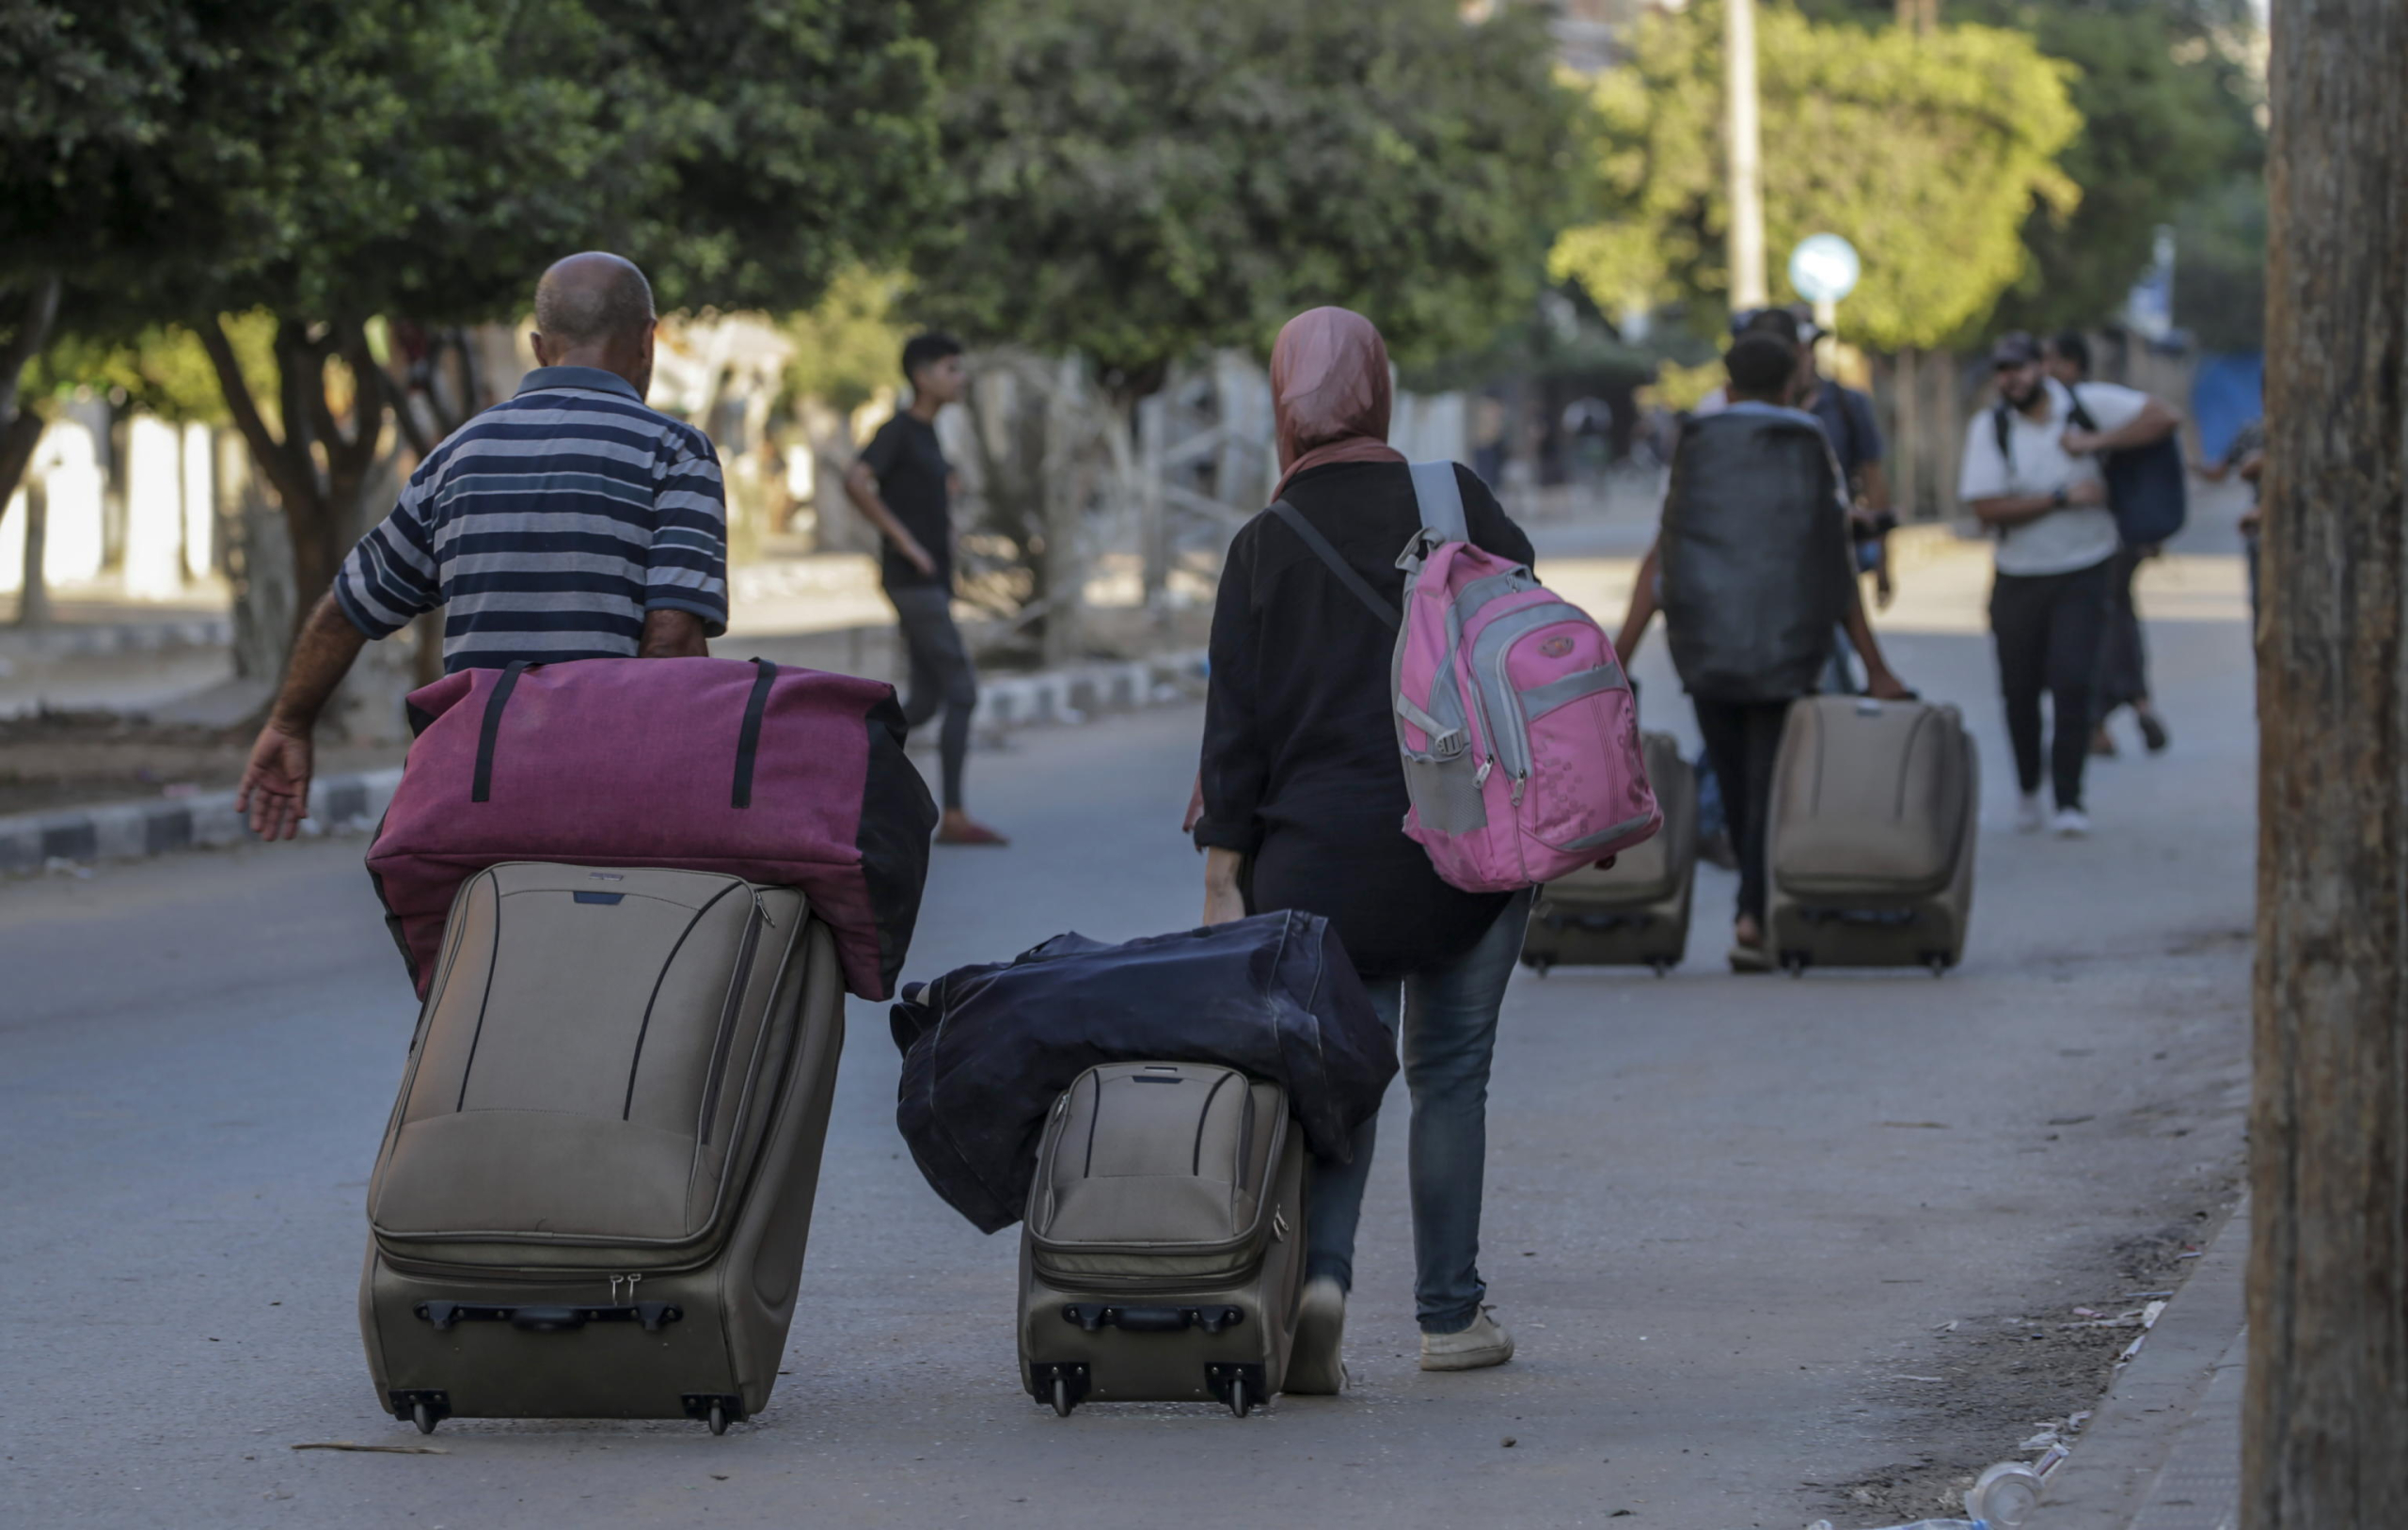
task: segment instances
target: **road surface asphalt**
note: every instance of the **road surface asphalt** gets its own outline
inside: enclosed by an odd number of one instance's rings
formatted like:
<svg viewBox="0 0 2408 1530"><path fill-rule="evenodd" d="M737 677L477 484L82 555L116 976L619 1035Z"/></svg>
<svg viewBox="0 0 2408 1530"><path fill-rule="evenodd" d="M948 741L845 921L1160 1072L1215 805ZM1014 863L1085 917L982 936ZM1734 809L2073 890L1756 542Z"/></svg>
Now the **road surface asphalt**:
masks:
<svg viewBox="0 0 2408 1530"><path fill-rule="evenodd" d="M364 1189L415 1013L352 838L201 854L0 886L0 1523L51 1526L1037 1525L1288 1522L1335 1526L1622 1525L1695 1530L1887 1523L1926 1513L2048 1420L2090 1405L2128 1332L2064 1327L2173 1284L2230 1198L2240 1158L2254 813L2249 664L2236 560L2208 555L2151 570L2158 688L2177 738L2169 755L2103 763L2094 775L2095 838L2067 844L2007 832L2011 791L1971 556L1923 570L1887 639L1910 683L1964 705L1985 753L1986 814L1972 945L1958 971L1736 978L1721 967L1731 877L1704 869L1689 962L1668 979L1619 972L1520 973L1508 998L1494 1081L1484 1273L1522 1351L1507 1368L1451 1376L1416 1370L1400 1153L1375 1169L1349 1342L1357 1388L1342 1398L1287 1398L1242 1422L1205 1407L1093 1407L1064 1422L1017 1390L1013 1360L1015 1234L979 1237L922 1185L891 1123L896 1059L879 1006L855 1002L786 1376L766 1412L718 1440L688 1423L448 1422L424 1456L292 1450L299 1443L422 1443L374 1406L354 1328ZM1008 851L939 850L909 975L1006 956L1068 927L1108 939L1185 926L1199 906L1200 864L1177 833L1201 714L1183 706L1019 736L973 761L974 807L1016 836ZM1650 722L1691 736L1658 642L1640 658ZM1602 563L1562 568L1566 587L1628 576Z"/></svg>

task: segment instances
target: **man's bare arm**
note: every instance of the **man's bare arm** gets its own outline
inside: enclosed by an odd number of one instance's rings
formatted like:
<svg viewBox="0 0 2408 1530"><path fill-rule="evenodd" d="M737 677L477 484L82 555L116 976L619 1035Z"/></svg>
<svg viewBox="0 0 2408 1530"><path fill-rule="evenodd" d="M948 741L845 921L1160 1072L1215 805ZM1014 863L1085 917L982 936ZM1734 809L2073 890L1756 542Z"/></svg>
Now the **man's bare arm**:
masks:
<svg viewBox="0 0 2408 1530"><path fill-rule="evenodd" d="M1877 516L1888 513L1892 509L1892 491L1883 465L1876 460L1863 463L1859 468L1857 503L1869 514Z"/></svg>
<svg viewBox="0 0 2408 1530"><path fill-rule="evenodd" d="M320 599L296 639L286 676L252 751L238 791L237 810L247 814L251 830L263 840L293 839L308 812L308 797L313 767L312 731L322 712L368 640L329 593Z"/></svg>
<svg viewBox="0 0 2408 1530"><path fill-rule="evenodd" d="M703 620L691 612L674 608L662 608L647 611L639 649L639 656L647 658L709 655Z"/></svg>
<svg viewBox="0 0 2408 1530"><path fill-rule="evenodd" d="M1637 573L1637 580L1615 646L1615 654L1626 670L1658 607L1656 587L1660 558L1660 540L1651 546Z"/></svg>
<svg viewBox="0 0 2408 1530"><path fill-rule="evenodd" d="M857 459L847 470L843 481L848 498L907 559L925 575L935 575L936 561L901 523L879 494L876 477L866 462Z"/></svg>
<svg viewBox="0 0 2408 1530"><path fill-rule="evenodd" d="M1969 504L1976 518L1988 526L2010 527L2035 520L2059 508L2103 504L2105 499L2103 485L2094 479L2085 479L2069 486L2064 507L2060 506L2052 496L2006 496L1974 498Z"/></svg>
<svg viewBox="0 0 2408 1530"><path fill-rule="evenodd" d="M2173 434L2182 423L2182 414L2162 401L2150 395L2138 414L2116 430L2094 433L2069 429L2061 439L2066 450L2078 454L2114 451L2153 444Z"/></svg>

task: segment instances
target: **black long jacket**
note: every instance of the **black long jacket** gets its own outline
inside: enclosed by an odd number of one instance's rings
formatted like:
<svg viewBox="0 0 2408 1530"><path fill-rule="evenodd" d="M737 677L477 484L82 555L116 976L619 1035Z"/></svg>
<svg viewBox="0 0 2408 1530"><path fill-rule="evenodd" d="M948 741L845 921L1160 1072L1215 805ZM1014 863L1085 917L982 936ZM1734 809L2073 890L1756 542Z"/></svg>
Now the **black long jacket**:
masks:
<svg viewBox="0 0 2408 1530"><path fill-rule="evenodd" d="M1423 850L1402 832L1408 801L1391 712L1393 632L1336 579L1291 528L1266 511L1239 530L1224 568L1212 627L1210 684L1201 770L1205 812L1194 834L1198 846L1228 848L1250 856L1249 906L1254 912L1296 907L1329 918L1364 979L1390 981L1464 955L1485 933L1511 895L1465 893L1439 879ZM1292 480L1285 497L1377 592L1401 607L1405 578L1395 561L1421 523L1407 465L1365 462L1313 468ZM1493 555L1528 564L1532 545L1475 473L1457 466L1470 540Z"/></svg>

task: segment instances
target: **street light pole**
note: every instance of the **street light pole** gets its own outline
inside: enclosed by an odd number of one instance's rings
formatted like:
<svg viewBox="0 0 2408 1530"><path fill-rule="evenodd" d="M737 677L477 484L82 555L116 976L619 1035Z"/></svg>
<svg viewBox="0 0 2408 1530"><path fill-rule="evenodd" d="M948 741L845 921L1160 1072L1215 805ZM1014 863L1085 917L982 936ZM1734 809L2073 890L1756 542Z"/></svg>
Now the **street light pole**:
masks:
<svg viewBox="0 0 2408 1530"><path fill-rule="evenodd" d="M1726 0L1726 81L1725 131L1728 157L1730 302L1734 312L1764 307L1767 301L1760 160L1754 0Z"/></svg>

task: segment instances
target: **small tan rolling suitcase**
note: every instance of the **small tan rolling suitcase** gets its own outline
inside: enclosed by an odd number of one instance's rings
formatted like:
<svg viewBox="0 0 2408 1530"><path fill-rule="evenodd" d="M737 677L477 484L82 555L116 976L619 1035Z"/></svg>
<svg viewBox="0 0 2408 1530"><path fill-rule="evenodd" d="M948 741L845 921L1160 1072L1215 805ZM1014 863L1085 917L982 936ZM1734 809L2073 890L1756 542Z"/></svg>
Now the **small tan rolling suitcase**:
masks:
<svg viewBox="0 0 2408 1530"><path fill-rule="evenodd" d="M832 937L797 892L715 874L511 862L474 875L460 888L369 1194L372 1238L359 1298L363 1335L379 1405L430 1431L443 1416L695 1417L718 1431L763 1408L774 1385L794 1307L842 1035L841 977Z"/></svg>
<svg viewBox="0 0 2408 1530"><path fill-rule="evenodd" d="M1612 869L1584 868L1542 888L1528 923L1522 961L1543 974L1555 966L1646 965L1661 976L1682 961L1687 948L1697 851L1698 793L1696 775L1670 733L1647 733L1642 739L1645 765L1664 822L1656 836L1619 854Z"/></svg>
<svg viewBox="0 0 2408 1530"><path fill-rule="evenodd" d="M1789 711L1776 766L1767 832L1768 943L1778 962L1795 976L1810 966L1927 966L1938 976L1962 956L1971 909L1979 802L1978 755L1954 706L1847 696L1801 698Z"/></svg>
<svg viewBox="0 0 2408 1530"><path fill-rule="evenodd" d="M1101 1065L1084 1073L1057 1101L1045 1128L1023 1228L1019 1351L1026 1390L1066 1416L1083 1400L1217 1401L1241 1417L1283 1386L1303 1281L1305 1144L1279 1087L1213 1065L1133 1064Z"/></svg>

